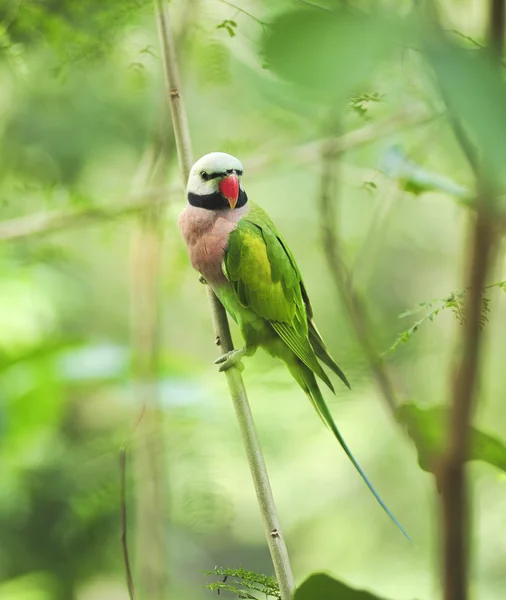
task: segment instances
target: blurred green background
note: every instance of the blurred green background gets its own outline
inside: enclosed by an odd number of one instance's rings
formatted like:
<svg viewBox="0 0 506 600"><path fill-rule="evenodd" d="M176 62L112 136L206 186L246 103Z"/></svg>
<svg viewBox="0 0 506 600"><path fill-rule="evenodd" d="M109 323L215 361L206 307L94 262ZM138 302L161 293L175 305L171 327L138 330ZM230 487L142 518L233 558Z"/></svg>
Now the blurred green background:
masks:
<svg viewBox="0 0 506 600"><path fill-rule="evenodd" d="M272 573L253 488L225 380L213 365L216 351L204 290L190 266L176 223L184 202L165 99L153 4L144 0L3 0L0 4L0 397L0 600L117 600L127 598L121 542L121 447L127 446L126 494L129 550L139 598L199 600L210 596L203 573L216 565ZM399 119L392 131L346 153L339 164L338 225L345 259L373 317L378 351L386 351L419 316L397 317L415 304L463 288L464 248L469 211L457 191L473 188L472 176L447 121L434 74L445 61L428 65L415 35L411 37L413 2L396 0L335 2L352 15L326 37L319 29L331 2L312 7L299 0L177 1L170 2L195 156L218 150L236 154L246 166L243 181L249 195L269 212L296 255L313 303L317 324L353 389L337 386L337 398L328 398L337 424L374 485L415 541L410 546L383 513L283 365L260 353L248 360L244 376L298 583L316 569L388 598L428 600L439 597L437 498L432 476L420 469L413 444L386 410L325 262L318 215L321 169L318 146L304 146L331 133L338 119L340 133ZM446 401L461 328L451 311L444 311L386 358L402 400L429 406ZM472 463L475 552L471 579L475 599L500 600L506 589L506 546L505 479L489 465ZM493 289L491 300L477 422L485 431L500 436L505 428L504 380L506 304L503 291ZM486 2L478 0L440 1L440 21L464 57L480 53L486 32ZM383 167L394 146L428 174L429 184L414 189L410 178ZM479 112L476 129L490 117L478 99L468 110ZM506 279L502 257L495 268L494 280ZM290 36L301 42L297 52L285 52ZM49 219L54 231L31 235Z"/></svg>

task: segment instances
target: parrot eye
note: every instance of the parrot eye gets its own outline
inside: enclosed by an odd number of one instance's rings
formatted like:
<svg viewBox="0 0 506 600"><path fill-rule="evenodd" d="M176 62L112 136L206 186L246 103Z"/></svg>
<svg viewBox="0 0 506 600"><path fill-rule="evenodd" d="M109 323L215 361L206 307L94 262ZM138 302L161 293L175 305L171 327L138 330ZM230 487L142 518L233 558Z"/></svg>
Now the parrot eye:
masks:
<svg viewBox="0 0 506 600"><path fill-rule="evenodd" d="M210 177L208 173L204 171L203 170L200 174L201 178L205 181L206 181L210 179Z"/></svg>

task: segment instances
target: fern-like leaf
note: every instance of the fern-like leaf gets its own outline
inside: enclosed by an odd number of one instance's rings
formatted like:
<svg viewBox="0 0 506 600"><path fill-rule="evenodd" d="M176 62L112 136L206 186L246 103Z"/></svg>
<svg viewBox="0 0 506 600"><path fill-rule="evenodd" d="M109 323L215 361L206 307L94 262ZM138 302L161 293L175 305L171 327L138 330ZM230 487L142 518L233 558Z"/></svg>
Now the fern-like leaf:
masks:
<svg viewBox="0 0 506 600"><path fill-rule="evenodd" d="M371 103L375 103L379 102L383 99L383 95L377 92L369 94L366 93L353 96L348 102L348 105L351 110L355 112L358 116L367 118L368 107L367 105Z"/></svg>
<svg viewBox="0 0 506 600"><path fill-rule="evenodd" d="M422 302L418 304L415 308L408 310L399 315L399 318L404 318L419 313L425 309L429 311L406 330L400 333L394 342L390 347L383 355L383 357L395 351L399 346L408 342L418 330L420 326L428 320L432 322L437 315L442 311L446 309L450 309L461 326L464 324L466 319L466 310L465 301L469 291L469 287L463 290L454 291L445 298L440 298ZM500 281L484 286L481 300L480 323L480 327L483 328L489 320L491 299L485 292L491 289L498 288L506 292L506 281Z"/></svg>
<svg viewBox="0 0 506 600"><path fill-rule="evenodd" d="M238 598L250 600L255 600L272 598L276 600L281 600L279 587L275 579L272 577L245 570L241 568L237 569L228 569L219 567L215 567L213 571L206 572L207 576L219 577L219 580L210 582L205 587L211 591L216 591L219 595L223 591L229 592L233 594Z"/></svg>

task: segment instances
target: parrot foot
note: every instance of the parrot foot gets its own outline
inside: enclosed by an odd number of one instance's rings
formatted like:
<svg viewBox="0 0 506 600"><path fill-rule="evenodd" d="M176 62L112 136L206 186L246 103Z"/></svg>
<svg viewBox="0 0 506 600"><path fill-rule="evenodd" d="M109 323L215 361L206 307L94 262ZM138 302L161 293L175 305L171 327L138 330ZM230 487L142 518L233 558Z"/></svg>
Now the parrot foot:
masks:
<svg viewBox="0 0 506 600"><path fill-rule="evenodd" d="M241 371L245 368L241 361L246 354L246 348L242 348L238 350L233 350L221 356L213 362L220 365L219 370L221 372L225 371L232 367L237 367Z"/></svg>

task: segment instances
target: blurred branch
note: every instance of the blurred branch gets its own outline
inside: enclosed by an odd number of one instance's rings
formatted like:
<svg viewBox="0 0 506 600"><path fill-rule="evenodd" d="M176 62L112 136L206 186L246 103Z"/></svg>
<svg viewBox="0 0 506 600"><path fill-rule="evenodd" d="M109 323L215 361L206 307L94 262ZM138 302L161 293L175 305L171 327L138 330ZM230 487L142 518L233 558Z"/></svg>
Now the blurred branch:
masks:
<svg viewBox="0 0 506 600"><path fill-rule="evenodd" d="M493 262L496 246L496 231L494 225L494 204L496 192L482 174L478 161L472 163L477 181L476 215L470 225L470 238L469 256L465 263L469 268L466 276L469 289L467 314L462 337L462 355L454 373L448 428L447 446L442 457L437 477L440 495L443 525L444 567L444 600L466 600L468 596L469 563L469 499L465 463L469 454L471 425L477 385L482 336L480 326L483 290L487 276ZM490 47L498 62L502 53L504 32L505 0L490 0L489 23ZM467 155L469 142L456 127L457 137Z"/></svg>
<svg viewBox="0 0 506 600"><path fill-rule="evenodd" d="M468 284L470 289L463 334L463 353L454 375L451 406L448 424L448 442L446 450L442 458L438 481L441 497L443 520L445 572L445 600L463 600L467 599L469 542L468 521L468 495L465 466L469 450L471 416L475 399L481 343L481 314L483 289L493 257L495 244L495 235L489 211L491 200L491 191L484 187L480 187L478 202L481 206L475 219L473 237L468 259L465 264L469 265Z"/></svg>
<svg viewBox="0 0 506 600"><path fill-rule="evenodd" d="M159 295L163 238L163 204L154 197L150 207L140 214L132 235L131 274L130 298L131 304L132 366L135 397L144 414L136 441L134 454L137 508L136 529L136 539L138 583L141 597L156 600L165 600L169 592L169 554L167 530L168 493L166 449L158 393L160 310ZM166 147L168 136L167 127L157 127L155 142L148 152L147 161L147 174L142 176L145 185L164 180L171 153Z"/></svg>
<svg viewBox="0 0 506 600"><path fill-rule="evenodd" d="M154 189L131 196L131 202L110 208L94 208L79 210L58 211L28 215L0 222L0 241L14 241L30 237L68 229L73 227L91 224L99 220L110 220L144 211L150 208L154 199L159 198L162 194L180 193L180 186L172 186L168 188L162 188ZM164 199L159 200L163 203L168 201Z"/></svg>
<svg viewBox="0 0 506 600"><path fill-rule="evenodd" d="M160 404L158 381L160 344L160 334L162 328L160 293L160 283L162 272L162 256L174 256L165 247L171 240L164 240L164 213L165 205L171 194L163 185L176 151L172 136L170 116L164 97L160 114L153 133L153 142L146 154L145 166L141 164L140 175L141 184L144 188L158 189L158 194L153 196L146 209L140 212L132 235L131 276L130 298L131 302L132 366L136 399L143 411L143 418L139 425L140 434L137 438L135 455L137 499L136 538L138 581L141 598L153 600L164 600L170 596L170 558L168 528L170 524L169 515L170 505L165 423ZM198 8L198 2L194 0L186 3L180 24L176 43L179 48L183 45Z"/></svg>
<svg viewBox="0 0 506 600"><path fill-rule="evenodd" d="M336 200L338 184L337 177L339 155L336 156L335 145L326 143L321 148L322 169L320 194L319 199L320 224L325 254L333 282L346 309L357 338L369 363L379 389L386 404L394 416L397 404L395 390L387 370L380 355L371 340L373 336L373 329L371 319L368 313L365 302L360 293L353 287L348 285L350 274L342 258L342 251L340 242L336 229L337 212L336 207Z"/></svg>
<svg viewBox="0 0 506 600"><path fill-rule="evenodd" d="M473 38L455 29L445 29L444 31L447 33L451 33L471 43L477 48L481 50L486 50L487 47ZM502 67L506 67L506 62L500 57L500 63ZM497 21L500 22L500 20Z"/></svg>
<svg viewBox="0 0 506 600"><path fill-rule="evenodd" d="M491 0L490 4L489 27L489 37L491 50L497 61L501 61L504 48L505 5L504 0Z"/></svg>
<svg viewBox="0 0 506 600"><path fill-rule="evenodd" d="M282 598L284 600L290 600L294 587L294 583L286 545L282 534L263 456L255 428L240 370L234 367L226 371L226 377L242 436L264 524L266 536ZM190 137L185 110L181 97L179 75L174 43L167 5L163 0L155 0L155 9L163 60L165 84L171 111L182 180L186 183L193 162ZM227 316L225 310L209 286L206 285L216 337L223 352L231 351L233 347Z"/></svg>
<svg viewBox="0 0 506 600"><path fill-rule="evenodd" d="M128 592L130 600L135 600L136 597L129 555L127 531L128 527L126 491L126 448L122 448L120 455L120 475L121 479L120 492L121 514L121 539L126 575Z"/></svg>
<svg viewBox="0 0 506 600"><path fill-rule="evenodd" d="M0 241L13 241L91 224L100 220L113 220L117 218L132 215L150 208L154 199L161 203L166 203L166 195L180 195L182 191L181 185L173 185L167 188L161 187L146 190L140 193L129 195L127 202L108 208L92 208L80 210L57 211L30 215L11 219L0 222ZM350 150L372 142L406 127L424 124L436 118L425 113L400 114L375 124L370 124L333 139L323 140L329 143L334 153ZM322 140L282 151L278 150L274 153L267 153L247 159L243 161L248 174L262 171L282 162L291 165L311 162L319 159Z"/></svg>
<svg viewBox="0 0 506 600"><path fill-rule="evenodd" d="M408 112L402 111L382 121L365 125L365 126L343 134L301 145L292 149L278 150L274 153L266 153L246 160L245 163L248 173L260 171L266 168L270 168L274 165L281 163L293 165L298 163L305 164L320 160L322 144L326 146L326 151L329 156L335 156L350 150L355 149L409 127L413 127L429 123L441 115L429 114L425 111L418 111Z"/></svg>

